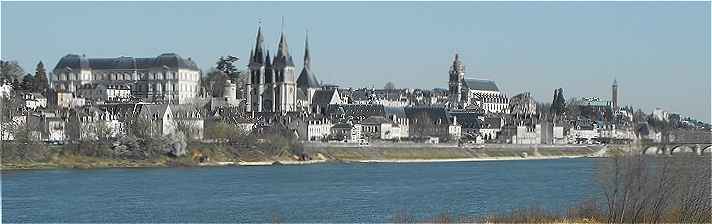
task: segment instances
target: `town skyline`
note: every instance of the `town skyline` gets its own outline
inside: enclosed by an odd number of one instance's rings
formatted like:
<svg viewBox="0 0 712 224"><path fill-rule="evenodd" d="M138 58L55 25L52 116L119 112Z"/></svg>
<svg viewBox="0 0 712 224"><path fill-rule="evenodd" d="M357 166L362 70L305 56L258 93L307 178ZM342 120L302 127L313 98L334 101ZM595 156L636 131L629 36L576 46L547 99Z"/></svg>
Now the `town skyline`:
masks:
<svg viewBox="0 0 712 224"><path fill-rule="evenodd" d="M195 60L204 72L213 67L217 57L230 54L240 57L239 67L245 69L260 19L265 37L266 48L274 51L282 28L287 35L290 53L301 70L305 33L308 28L313 68L321 82L348 87L382 87L386 82L393 81L397 88L447 88L447 70L456 52L466 66L466 77L495 80L509 97L524 92L531 92L540 103L550 103L554 89L563 87L565 98L595 96L610 99L610 87L614 79L618 80L621 106L630 105L648 112L658 107L708 122L710 117L709 41L709 20L694 20L709 15L709 2L691 3L648 3L650 7L606 7L622 3L531 3L524 5L498 3L497 7L483 3L449 3L431 10L427 8L429 3L310 3L304 4L272 3L202 3L195 10L192 3L102 3L90 2L61 4L4 2L2 18L2 60L17 60L28 73L32 73L37 62L42 61L48 69L54 68L59 58L67 54L85 54L89 57L150 57L171 51ZM163 14L165 18L157 19L160 24L190 12L194 21L181 21L194 26L207 21L218 21L219 25L208 29L196 27L198 33L181 36L166 27L131 37L121 34L124 29L134 27L140 31L151 31L149 24L135 25L117 24L120 20L110 15L128 14L124 20L139 21L146 9ZM517 21L494 22L479 20L462 22L477 16L451 15L442 14L449 9L480 12L488 9L502 13L556 14L533 22L534 27L515 26ZM99 26L97 31L67 31L56 25L77 17L71 13L61 15L48 9L60 5L72 13L70 7L87 9L89 14L106 13L107 17L99 17L90 24L111 23L115 29ZM55 21L38 19L22 23L12 22L25 12L38 10ZM300 9L332 13L336 19L330 23L320 22L317 15L299 15ZM235 19L239 30L216 35L226 18ZM378 23L390 10L400 11L401 20ZM586 6L581 15L567 22L557 20L573 14L576 6ZM221 12L242 8L260 10L245 10L245 15L225 16ZM355 12L372 12L376 19L360 21ZM656 91L661 88L670 88L670 82L686 86L678 91ZM702 27L692 25L673 29L675 22L699 23ZM589 47L576 41L602 38L606 41L593 41ZM655 29L677 31L675 35L657 33ZM419 30L416 23L424 23L430 19L426 29ZM368 4L392 6L369 10ZM595 26L590 29L572 26L578 23ZM518 39L515 34L527 34L533 35L527 39ZM571 32L553 32L562 27L569 28ZM169 39L153 38L163 34L176 38ZM32 35L35 41L18 41ZM286 18L286 25L281 25L282 15ZM597 31L608 31L604 34L593 35ZM550 22L549 26L535 22ZM605 15L618 17L608 20ZM105 45L106 40L117 44ZM104 41L88 40L98 37ZM507 18L505 14L493 18ZM554 34L568 34L560 38ZM352 7L354 12L343 12ZM674 19L673 15L684 17Z"/></svg>

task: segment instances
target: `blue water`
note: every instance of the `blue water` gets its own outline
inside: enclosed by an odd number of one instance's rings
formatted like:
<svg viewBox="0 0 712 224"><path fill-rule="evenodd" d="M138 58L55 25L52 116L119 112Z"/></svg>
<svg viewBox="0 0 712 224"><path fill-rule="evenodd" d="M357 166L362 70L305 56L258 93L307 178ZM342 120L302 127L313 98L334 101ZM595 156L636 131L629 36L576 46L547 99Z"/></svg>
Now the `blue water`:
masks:
<svg viewBox="0 0 712 224"><path fill-rule="evenodd" d="M7 222L271 222L275 216L282 222L387 222L396 214L404 211L419 219L428 218L444 212L474 216L509 211L514 208L533 206L559 211L580 201L591 197L598 191L593 181L597 160L581 159L560 160L467 162L402 164L326 164L295 166L180 168L2 171L2 221Z"/></svg>

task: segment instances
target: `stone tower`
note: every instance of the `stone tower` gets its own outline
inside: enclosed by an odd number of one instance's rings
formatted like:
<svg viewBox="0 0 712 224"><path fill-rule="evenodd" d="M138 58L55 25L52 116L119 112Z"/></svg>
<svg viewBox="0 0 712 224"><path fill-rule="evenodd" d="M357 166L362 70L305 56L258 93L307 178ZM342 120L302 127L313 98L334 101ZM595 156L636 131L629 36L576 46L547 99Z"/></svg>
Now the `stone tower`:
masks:
<svg viewBox="0 0 712 224"><path fill-rule="evenodd" d="M264 97L266 89L265 87L266 81L265 79L271 75L266 74L268 70L267 66L269 59L268 53L265 52L264 45L264 38L261 32L261 25L258 29L255 46L250 54L249 65L248 64L250 77L247 85L247 89L249 97L247 99L247 111L263 112Z"/></svg>
<svg viewBox="0 0 712 224"><path fill-rule="evenodd" d="M459 59L459 54L455 54L454 60L449 72L449 87L448 98L449 104L451 108L456 108L461 107L463 98L462 95L462 84L464 80L465 67Z"/></svg>
<svg viewBox="0 0 712 224"><path fill-rule="evenodd" d="M612 85L612 107L614 111L614 112L618 110L618 86L617 81L615 78L614 81Z"/></svg>
<svg viewBox="0 0 712 224"><path fill-rule="evenodd" d="M282 32L278 46L277 52L272 62L272 67L275 77L275 87L274 91L276 98L276 104L273 112L288 112L296 110L296 93L297 89L296 84L295 66L292 58L288 50L286 35Z"/></svg>

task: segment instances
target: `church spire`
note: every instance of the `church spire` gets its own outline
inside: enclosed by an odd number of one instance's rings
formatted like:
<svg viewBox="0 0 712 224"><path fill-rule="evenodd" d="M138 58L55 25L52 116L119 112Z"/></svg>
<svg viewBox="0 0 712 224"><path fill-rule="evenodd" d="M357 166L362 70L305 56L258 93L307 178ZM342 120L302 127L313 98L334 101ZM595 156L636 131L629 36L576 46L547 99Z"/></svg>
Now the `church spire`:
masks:
<svg viewBox="0 0 712 224"><path fill-rule="evenodd" d="M304 68L306 69L310 69L310 62L311 60L309 50L308 32L307 30L306 34L305 43L304 64Z"/></svg>
<svg viewBox="0 0 712 224"><path fill-rule="evenodd" d="M258 29L255 46L253 58L252 62L260 63L260 64L264 62L264 38L261 31L261 21Z"/></svg>
<svg viewBox="0 0 712 224"><path fill-rule="evenodd" d="M265 59L265 67L271 67L271 61L270 57L269 50L266 51L266 56L264 57Z"/></svg>
<svg viewBox="0 0 712 224"><path fill-rule="evenodd" d="M292 57L289 54L288 50L288 46L286 38L286 35L283 30L280 37L280 40L278 46L278 50L273 61L274 64L277 65L289 66L293 67L294 65Z"/></svg>
<svg viewBox="0 0 712 224"><path fill-rule="evenodd" d="M297 88L309 89L307 88L317 89L321 87L319 82L315 75L311 70L311 59L309 51L308 36L308 30L306 34L305 45L304 62L304 66L297 80Z"/></svg>

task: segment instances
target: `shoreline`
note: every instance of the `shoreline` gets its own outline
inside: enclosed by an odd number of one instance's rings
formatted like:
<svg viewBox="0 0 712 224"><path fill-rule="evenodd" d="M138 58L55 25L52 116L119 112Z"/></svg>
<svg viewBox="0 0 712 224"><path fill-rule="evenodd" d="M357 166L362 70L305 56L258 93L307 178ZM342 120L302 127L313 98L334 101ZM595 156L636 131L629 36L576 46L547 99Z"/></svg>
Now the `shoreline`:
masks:
<svg viewBox="0 0 712 224"><path fill-rule="evenodd" d="M513 161L536 160L578 159L586 159L592 157L583 156L544 156L516 157L491 157L469 158L433 159L372 159L364 160L342 159L335 159L300 161L282 161L278 160L272 161L250 161L228 162L215 162L199 164L192 166L182 166L152 165L105 166L85 167L53 166L44 164L39 166L29 166L8 168L4 167L0 171L42 170L65 169L75 169L88 170L101 169L124 168L140 169L143 168L163 168L186 167L237 167L241 166L245 167L256 166L276 166L283 165L287 166L300 165L306 165L330 163L360 163L365 164L374 163L437 163L460 162L475 162L498 161Z"/></svg>
<svg viewBox="0 0 712 224"><path fill-rule="evenodd" d="M167 158L152 160L118 160L81 156L60 160L54 160L46 162L33 162L3 163L0 167L0 171L25 170L74 169L80 169L141 168L203 167L255 166L292 165L306 165L328 163L426 163L461 162L504 161L529 160L542 160L588 158L594 157L604 150L590 148L586 146L573 147L569 146L562 146L548 147L549 149L536 148L532 149L531 146L499 146L495 145L490 148L480 149L456 148L440 148L418 147L409 148L372 146L368 148L360 148L338 147L331 148L313 147L306 147L306 152L313 159L309 160L299 160L290 157L272 158L249 157L245 160L219 157L212 161L200 163L196 161L191 162L185 159Z"/></svg>
<svg viewBox="0 0 712 224"><path fill-rule="evenodd" d="M432 163L455 162L470 162L493 161L505 161L528 160L546 160L565 159L590 158L582 154L581 156L540 156L518 157L492 157L470 158L464 158L442 159L388 159L366 160L348 160L348 161L364 163Z"/></svg>

